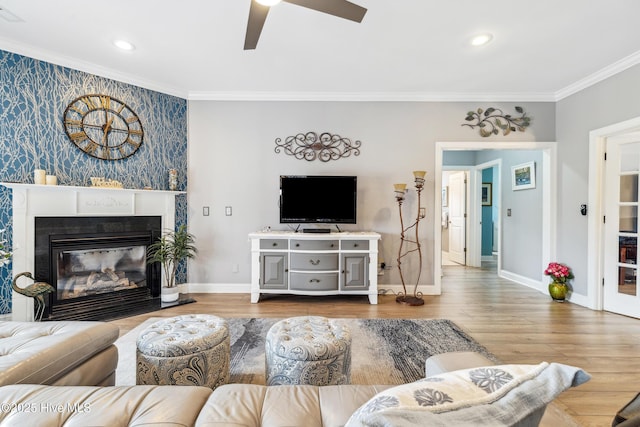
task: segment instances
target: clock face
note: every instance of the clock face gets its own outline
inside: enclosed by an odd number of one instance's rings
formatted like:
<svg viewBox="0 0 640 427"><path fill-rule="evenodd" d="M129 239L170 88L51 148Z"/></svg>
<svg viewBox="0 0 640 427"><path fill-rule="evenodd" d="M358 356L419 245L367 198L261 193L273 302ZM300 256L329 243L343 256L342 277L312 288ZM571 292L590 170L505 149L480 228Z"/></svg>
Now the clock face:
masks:
<svg viewBox="0 0 640 427"><path fill-rule="evenodd" d="M64 127L69 139L81 150L87 154L96 158L106 160L117 160L126 158L134 154L140 147L143 141L144 132L139 117L125 103L107 95L89 94L80 97L71 102L64 112Z"/></svg>

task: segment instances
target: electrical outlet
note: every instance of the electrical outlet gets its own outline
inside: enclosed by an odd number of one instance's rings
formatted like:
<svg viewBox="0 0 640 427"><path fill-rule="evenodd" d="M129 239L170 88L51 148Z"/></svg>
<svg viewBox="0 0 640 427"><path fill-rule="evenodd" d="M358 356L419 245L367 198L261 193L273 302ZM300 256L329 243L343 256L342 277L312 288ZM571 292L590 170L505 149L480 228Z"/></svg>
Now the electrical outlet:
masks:
<svg viewBox="0 0 640 427"><path fill-rule="evenodd" d="M225 215L228 216L232 216L232 207L230 206L226 206L225 209Z"/></svg>

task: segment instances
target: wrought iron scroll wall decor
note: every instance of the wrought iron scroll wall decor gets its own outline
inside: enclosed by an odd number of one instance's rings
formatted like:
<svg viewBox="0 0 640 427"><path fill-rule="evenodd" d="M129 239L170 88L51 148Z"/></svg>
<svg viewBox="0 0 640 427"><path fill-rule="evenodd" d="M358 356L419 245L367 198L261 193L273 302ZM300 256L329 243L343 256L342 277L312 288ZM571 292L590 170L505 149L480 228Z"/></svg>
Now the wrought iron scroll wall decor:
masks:
<svg viewBox="0 0 640 427"><path fill-rule="evenodd" d="M315 132L306 132L285 138L284 143L280 137L275 140L275 152L279 154L281 150L286 154L294 156L297 159L311 161L318 159L325 162L342 158L348 157L352 154L357 157L360 153L361 140L352 141L348 138L344 138L338 135L325 132L319 135Z"/></svg>
<svg viewBox="0 0 640 427"><path fill-rule="evenodd" d="M482 137L488 137L492 135L497 135L501 131L504 136L516 131L524 132L531 122L531 118L527 116L522 107L516 105L515 110L521 116L515 117L509 114L505 114L501 109L491 107L484 110L480 107L475 111L469 111L465 119L468 122L476 121L474 123L465 123L460 126L467 126L471 128L479 127L479 132Z"/></svg>

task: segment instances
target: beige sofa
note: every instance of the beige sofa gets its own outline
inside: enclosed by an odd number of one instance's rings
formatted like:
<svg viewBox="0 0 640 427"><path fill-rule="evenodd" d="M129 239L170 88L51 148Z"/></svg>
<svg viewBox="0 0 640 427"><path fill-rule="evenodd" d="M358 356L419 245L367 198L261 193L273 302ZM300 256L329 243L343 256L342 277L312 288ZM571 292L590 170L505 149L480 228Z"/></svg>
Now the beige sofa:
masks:
<svg viewBox="0 0 640 427"><path fill-rule="evenodd" d="M86 322L66 321L37 323L33 322L7 322L0 322L0 385L15 384L84 385L94 385L103 386L115 384L115 371L118 359L117 349L114 344L119 334L119 330L116 326L102 322Z"/></svg>
<svg viewBox="0 0 640 427"><path fill-rule="evenodd" d="M128 386L108 387L80 385L103 376L108 384L113 377L113 358L102 356L104 352L111 354L109 341L117 335L107 323L104 328L92 322L72 322L63 326L48 322L43 324L0 325L0 335L3 327L12 332L13 350L17 369L4 362L2 384L15 383L0 387L0 426L44 425L49 426L253 426L302 426L307 427L342 426L362 407L380 393L393 393L404 386L344 385L318 387L305 385L287 386L270 386L242 384L227 384L213 390L203 387L171 386ZM561 387L555 386L542 400L524 395L526 401L536 401L536 408L514 409L513 402L483 402L476 406L467 405L460 413L466 417L478 414L484 424L475 421L472 425L503 425L536 426L547 402L563 389L575 382L568 372ZM426 367L430 374L440 374L438 378L429 378L405 386L446 384L461 370L450 374L434 371L484 363L485 359L474 354L441 354L429 361ZM397 408L387 414L392 417L383 425L462 425L447 414L431 414L421 410ZM388 415L373 413L351 421L353 426L371 425ZM514 389L508 393L523 396L523 390ZM49 365L56 374L47 373L42 365ZM556 382L555 377L543 379L546 384ZM26 340L22 351L18 336ZM86 370L97 370L100 374L90 375ZM42 380L44 385L24 384ZM104 384L105 380L100 379L95 384ZM70 385L77 378L79 385Z"/></svg>

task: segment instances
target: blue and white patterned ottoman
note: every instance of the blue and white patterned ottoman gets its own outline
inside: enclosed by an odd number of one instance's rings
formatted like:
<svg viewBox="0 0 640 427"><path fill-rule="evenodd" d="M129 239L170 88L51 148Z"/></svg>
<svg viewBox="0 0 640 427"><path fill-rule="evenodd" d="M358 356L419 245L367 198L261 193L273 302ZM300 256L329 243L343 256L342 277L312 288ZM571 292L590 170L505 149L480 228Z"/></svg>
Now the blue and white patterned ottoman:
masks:
<svg viewBox="0 0 640 427"><path fill-rule="evenodd" d="M318 316L302 316L282 320L275 323L268 331L265 344L266 372L266 385L306 384L319 386L349 384L351 369L351 333L347 326L338 321Z"/></svg>
<svg viewBox="0 0 640 427"><path fill-rule="evenodd" d="M180 316L164 319L154 323L140 334L137 340L136 363L136 384L171 385L191 385L206 386L213 389L228 382L230 363L230 342L228 325L225 320L217 316L197 314Z"/></svg>

